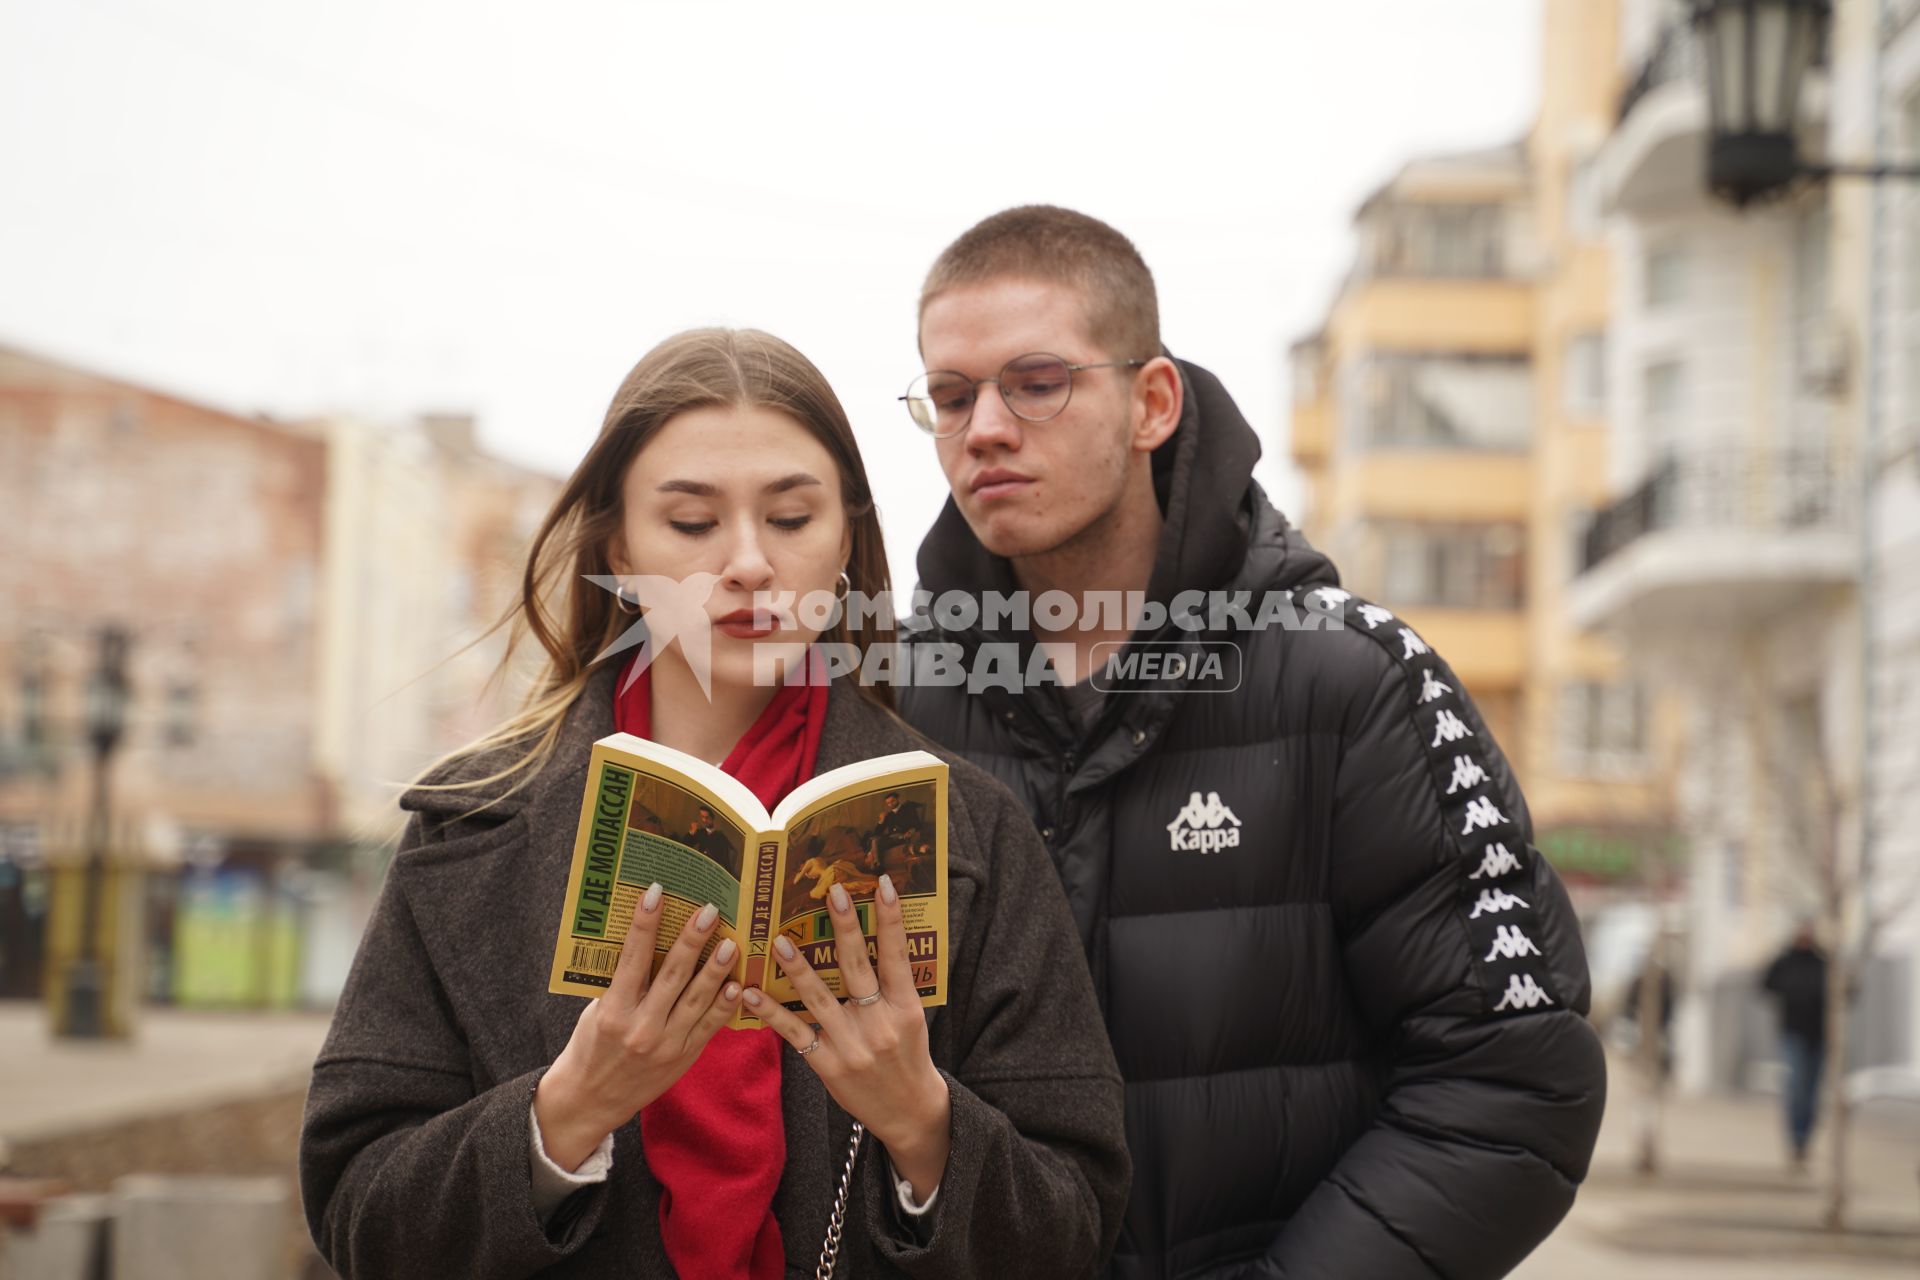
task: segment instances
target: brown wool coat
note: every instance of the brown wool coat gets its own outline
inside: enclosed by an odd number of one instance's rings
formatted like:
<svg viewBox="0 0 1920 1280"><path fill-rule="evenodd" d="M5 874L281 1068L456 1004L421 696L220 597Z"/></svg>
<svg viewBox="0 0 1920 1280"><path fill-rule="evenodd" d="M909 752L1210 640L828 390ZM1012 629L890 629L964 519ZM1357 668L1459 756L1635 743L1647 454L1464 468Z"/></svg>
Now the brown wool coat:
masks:
<svg viewBox="0 0 1920 1280"><path fill-rule="evenodd" d="M583 1002L545 990L591 743L611 731L613 663L595 675L567 715L555 757L529 785L477 814L472 808L491 791L407 792L401 804L413 813L315 1066L301 1138L300 1173L305 1213L320 1251L345 1280L444 1277L671 1277L658 1230L659 1185L649 1172L637 1121L616 1130L610 1181L574 1194L544 1230L531 1204L529 1104L536 1082L566 1044ZM1114 1246L1128 1186L1120 1082L1061 886L1027 817L1007 791L980 770L929 743L842 683L831 690L818 763L822 771L877 754L923 747L952 764L950 839L952 958L950 1004L930 1013L931 1056L951 1083L953 1145L924 1247L899 1223L884 1154L870 1136L862 1146L837 1277L1069 1277L1090 1274ZM774 1201L790 1276L813 1276L852 1124L790 1047L782 1060L787 1163Z"/></svg>

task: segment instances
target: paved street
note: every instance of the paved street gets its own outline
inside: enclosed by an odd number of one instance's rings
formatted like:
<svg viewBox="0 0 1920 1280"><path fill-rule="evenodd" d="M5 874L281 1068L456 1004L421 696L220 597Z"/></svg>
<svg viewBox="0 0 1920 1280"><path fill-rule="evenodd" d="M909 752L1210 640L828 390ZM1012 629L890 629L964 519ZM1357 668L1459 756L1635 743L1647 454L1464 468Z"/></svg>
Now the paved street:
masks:
<svg viewBox="0 0 1920 1280"><path fill-rule="evenodd" d="M1514 1274L1524 1280L1614 1280L1626 1273L1639 1280L1819 1280L1829 1277L1913 1275L1920 1270L1920 1105L1887 1102L1870 1105L1855 1124L1853 1223L1859 1228L1839 1253L1819 1231L1826 1132L1817 1139L1812 1177L1795 1177L1784 1166L1782 1128L1773 1098L1689 1099L1667 1108L1663 1175L1644 1181L1631 1174L1633 1085L1625 1063L1610 1062L1611 1100L1592 1176L1562 1228Z"/></svg>
<svg viewBox="0 0 1920 1280"><path fill-rule="evenodd" d="M1665 1172L1646 1182L1630 1174L1632 1085L1623 1063L1612 1063L1613 1097L1592 1176L1567 1223L1515 1274L1526 1280L1613 1280L1630 1271L1635 1280L1793 1280L1914 1274L1920 1262L1920 1105L1881 1103L1868 1108L1856 1128L1855 1231L1842 1254L1815 1228L1822 1206L1818 1180L1790 1175L1781 1162L1779 1124L1771 1098L1695 1099L1667 1107ZM328 1023L324 1015L259 1015L149 1011L132 1045L72 1045L50 1039L38 1004L0 1003L0 1137L17 1146L53 1136L285 1091L303 1085Z"/></svg>
<svg viewBox="0 0 1920 1280"><path fill-rule="evenodd" d="M303 1087L328 1025L328 1015L145 1011L134 1042L90 1044L56 1041L49 1035L43 1007L35 1002L0 1002L0 1139L16 1144L122 1121L199 1108L218 1102L280 1092L290 1086Z"/></svg>

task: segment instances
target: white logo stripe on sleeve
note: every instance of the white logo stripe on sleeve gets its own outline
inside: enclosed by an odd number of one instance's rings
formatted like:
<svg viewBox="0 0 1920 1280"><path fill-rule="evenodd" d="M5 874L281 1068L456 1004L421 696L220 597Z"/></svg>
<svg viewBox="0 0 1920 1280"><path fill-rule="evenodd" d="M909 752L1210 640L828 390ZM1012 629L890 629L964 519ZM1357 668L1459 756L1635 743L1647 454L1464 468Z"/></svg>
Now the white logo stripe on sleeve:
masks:
<svg viewBox="0 0 1920 1280"><path fill-rule="evenodd" d="M1532 859L1538 857L1491 769L1459 681L1440 655L1390 611L1332 587L1313 593L1327 609L1360 624L1347 629L1370 637L1392 658L1406 678L1414 730L1428 758L1436 802L1460 868L1459 907L1476 982L1487 1014L1519 1014L1558 1007L1534 904Z"/></svg>

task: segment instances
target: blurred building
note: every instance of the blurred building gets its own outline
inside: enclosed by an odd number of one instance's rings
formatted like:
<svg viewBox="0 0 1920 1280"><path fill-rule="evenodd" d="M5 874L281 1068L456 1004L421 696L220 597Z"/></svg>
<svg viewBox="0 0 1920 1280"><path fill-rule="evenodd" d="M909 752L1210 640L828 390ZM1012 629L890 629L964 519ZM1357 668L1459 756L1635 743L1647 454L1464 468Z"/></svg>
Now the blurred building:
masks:
<svg viewBox="0 0 1920 1280"><path fill-rule="evenodd" d="M1293 347L1293 457L1306 479L1308 533L1334 556L1348 585L1406 615L1444 653L1468 686L1526 786L1540 844L1572 880L1596 885L1631 880L1661 808L1652 770L1648 702L1612 647L1567 625L1563 603L1576 533L1604 492L1605 388L1601 373L1608 300L1607 258L1598 224L1569 220L1565 197L1572 148L1600 135L1613 88L1607 50L1564 22L1550 27L1565 74L1551 77L1539 127L1525 144L1412 160L1356 213L1357 259L1320 332Z"/></svg>
<svg viewBox="0 0 1920 1280"><path fill-rule="evenodd" d="M1864 545L1863 579L1868 589L1863 628L1867 721L1861 725L1860 746L1867 756L1870 907L1890 917L1874 973L1876 1003L1866 1015L1885 1019L1885 1042L1875 1046L1906 1088L1920 1084L1920 552L1920 184L1909 182L1890 187L1835 189L1832 196L1848 207L1836 247L1846 264L1836 269L1837 295L1855 315L1872 318L1870 345L1858 325L1837 335L1843 361L1849 344L1872 347L1871 377L1859 379L1863 473L1874 513ZM1861 58L1876 70L1863 95L1836 123L1833 154L1920 159L1920 0L1893 0L1876 12L1867 6L1844 6L1839 57Z"/></svg>
<svg viewBox="0 0 1920 1280"><path fill-rule="evenodd" d="M1611 500L1611 413L1617 392L1609 375L1615 262L1595 196L1592 155L1612 126L1622 86L1617 73L1617 0L1548 0L1543 9L1540 108L1528 140L1538 254L1532 351L1536 389L1529 487L1527 746L1521 765L1541 844L1578 894L1587 926L1597 1014L1604 1022L1623 1005L1655 933L1674 915L1685 843L1676 821L1670 777L1679 712L1674 695L1664 696L1611 637L1577 626L1568 607L1593 515Z"/></svg>
<svg viewBox="0 0 1920 1280"><path fill-rule="evenodd" d="M1574 624L1618 637L1636 670L1683 701L1686 745L1676 774L1678 814L1688 834L1687 963L1676 1027L1682 1082L1694 1088L1752 1084L1768 1075L1775 1055L1770 1012L1754 992L1755 976L1799 921L1845 902L1840 932L1851 937L1861 915L1851 884L1863 823L1881 891L1908 892L1920 860L1913 781L1920 773L1920 634L1911 398L1913 322L1908 262L1920 228L1910 194L1841 181L1810 185L1783 201L1738 213L1708 194L1703 178L1707 121L1702 54L1682 3L1622 0L1615 17L1620 101L1606 132L1575 160L1577 196L1606 227L1615 265L1605 359L1609 397L1608 500L1589 524L1566 605ZM1911 13L1864 0L1843 0L1806 96L1807 151L1841 158L1913 154L1920 48ZM1915 924L1910 910L1864 975L1854 1066L1910 1071L1916 1057ZM1879 519L1868 529L1859 518L1869 494Z"/></svg>
<svg viewBox="0 0 1920 1280"><path fill-rule="evenodd" d="M1662 765L1674 718L1616 643L1573 622L1567 609L1592 514L1611 500L1609 327L1614 298L1607 229L1596 203L1590 157L1609 131L1620 90L1615 51L1618 16L1613 0L1550 0L1545 11L1541 113L1522 144L1412 160L1356 213L1357 259L1320 332L1293 346L1292 454L1306 481L1308 534L1335 556L1349 585L1406 615L1444 652L1474 695L1525 786L1540 846L1556 864L1589 918L1628 906L1627 938L1614 946L1612 922L1595 937L1596 1004L1615 1005L1637 972L1664 899L1678 891L1672 868L1680 847Z"/></svg>
<svg viewBox="0 0 1920 1280"><path fill-rule="evenodd" d="M10 349L0 355L0 619L0 996L35 996L43 989L50 861L82 854L88 803L83 694L101 629L120 625L131 634L132 719L112 770L115 855L146 867L146 996L188 1004L257 1006L325 1002L338 990L379 869L397 785L503 712L510 689L483 699L480 687L501 646L497 639L455 657L510 601L524 548L558 483L481 453L469 419L439 417L388 429L349 421L291 425L245 417Z"/></svg>
<svg viewBox="0 0 1920 1280"><path fill-rule="evenodd" d="M1472 153L1416 158L1364 203L1356 215L1357 258L1320 332L1293 347L1294 428L1292 450L1306 485L1305 529L1333 556L1349 586L1402 612L1449 660L1472 691L1499 740L1512 751L1520 744L1526 667L1526 541L1533 407L1534 256L1529 171L1524 150L1514 144Z"/></svg>
<svg viewBox="0 0 1920 1280"><path fill-rule="evenodd" d="M1839 180L1739 214L1706 192L1703 57L1679 0L1545 0L1541 111L1525 146L1413 160L1357 213L1358 259L1319 333L1293 347L1293 456L1308 481L1307 527L1359 589L1406 613L1450 655L1523 776L1540 839L1589 913L1598 1003L1637 972L1652 932L1679 928L1678 1064L1683 1084L1697 1088L1761 1084L1776 1070L1773 1024L1755 977L1796 923L1841 900L1848 939L1872 910L1890 921L1863 979L1853 1065L1912 1082L1920 1036L1920 474L1920 193ZM1847 159L1920 157L1920 3L1842 0L1808 94L1809 153ZM1860 849L1870 862L1869 898L1853 892Z"/></svg>
<svg viewBox="0 0 1920 1280"><path fill-rule="evenodd" d="M317 589L324 550L325 447L308 433L248 419L8 349L0 351L0 570L0 822L6 832L0 886L0 993L38 995L47 903L46 860L80 856L88 809L84 692L102 628L120 625L131 635L132 720L114 769L115 852L174 865L263 867L325 841L335 831L334 792L314 762ZM170 989L171 913L153 978Z"/></svg>

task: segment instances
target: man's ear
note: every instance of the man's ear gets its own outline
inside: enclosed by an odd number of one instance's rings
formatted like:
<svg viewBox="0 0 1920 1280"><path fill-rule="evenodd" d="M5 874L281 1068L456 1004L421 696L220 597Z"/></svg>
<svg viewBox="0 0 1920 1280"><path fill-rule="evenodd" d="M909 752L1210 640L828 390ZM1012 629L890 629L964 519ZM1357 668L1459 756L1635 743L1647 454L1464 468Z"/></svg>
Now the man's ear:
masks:
<svg viewBox="0 0 1920 1280"><path fill-rule="evenodd" d="M1184 384L1177 367L1170 358L1162 356L1149 361L1135 376L1132 394L1133 429L1130 443L1135 452L1150 453L1166 442L1178 427L1184 404Z"/></svg>

